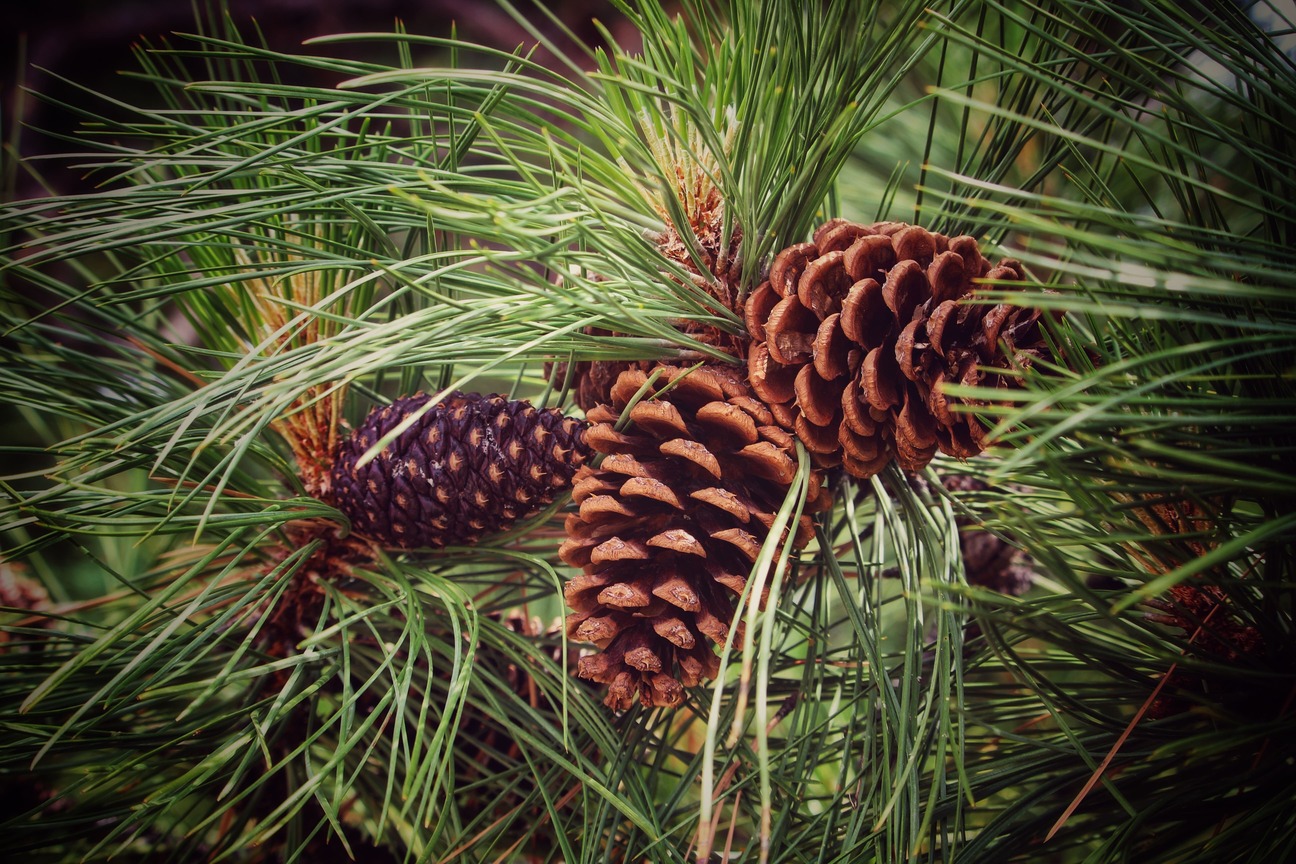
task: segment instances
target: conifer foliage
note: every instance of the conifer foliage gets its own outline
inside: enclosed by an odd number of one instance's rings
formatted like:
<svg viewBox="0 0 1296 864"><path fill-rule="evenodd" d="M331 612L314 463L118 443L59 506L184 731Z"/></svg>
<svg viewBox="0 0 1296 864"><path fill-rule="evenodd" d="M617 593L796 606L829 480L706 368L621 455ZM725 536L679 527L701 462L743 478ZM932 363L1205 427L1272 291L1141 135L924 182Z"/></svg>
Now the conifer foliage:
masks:
<svg viewBox="0 0 1296 864"><path fill-rule="evenodd" d="M215 2L188 33L141 46L130 81L148 95L75 91L48 98L86 121L67 157L9 162L22 137L8 128L0 178L78 175L82 190L0 205L0 823L9 855L44 861L712 862L1240 862L1290 859L1296 752L1296 460L1296 73L1279 4L1194 0L1110 2L632 0L599 47L574 44L548 4L498 6L529 37L520 51L375 27L276 51Z"/></svg>

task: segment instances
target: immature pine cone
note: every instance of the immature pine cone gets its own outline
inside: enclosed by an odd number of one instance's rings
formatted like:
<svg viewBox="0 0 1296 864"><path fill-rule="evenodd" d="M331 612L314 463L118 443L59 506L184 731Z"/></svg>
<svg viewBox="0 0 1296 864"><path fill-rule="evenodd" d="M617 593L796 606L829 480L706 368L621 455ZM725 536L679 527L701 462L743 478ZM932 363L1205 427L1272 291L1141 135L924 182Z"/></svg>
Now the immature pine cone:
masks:
<svg viewBox="0 0 1296 864"><path fill-rule="evenodd" d="M584 438L586 424L552 409L537 409L524 401L510 401L501 396L455 393L425 412L367 465L357 468L357 462L380 438L433 398L425 393L403 398L374 411L338 450L332 469L332 502L350 518L354 531L384 546L407 548L472 543L484 534L496 532L552 502L556 493L569 487L573 476L589 454Z"/></svg>
<svg viewBox="0 0 1296 864"><path fill-rule="evenodd" d="M951 411L952 398L944 394L944 383L1005 385L1008 375L985 376L981 366L1005 369L1027 365L1046 354L1037 309L963 302L974 296L973 280L1020 281L1021 265L1009 259L992 268L971 236L947 237L895 221L867 226L835 219L818 228L812 242L787 247L774 258L767 280L754 291L743 311L754 344L748 354L750 383L781 425L795 432L822 467L841 463L855 477L875 475L893 456L905 470L918 470L928 463L937 449L961 459L978 454L987 446L987 433L971 413Z"/></svg>
<svg viewBox="0 0 1296 864"><path fill-rule="evenodd" d="M565 599L573 611L566 624L569 637L595 643L602 652L580 659L578 675L610 686L605 703L617 709L629 708L637 696L645 706L675 706L683 700L683 689L718 673L718 659L712 646L725 640L734 610L731 597L742 592L749 571L796 474L795 442L738 378L725 370L664 367L639 403L626 407L650 376L636 369L622 373L612 391L612 404L591 410L587 442L605 456L598 468L583 467L576 477L572 495L580 510L567 518L568 539L559 550L564 561L585 571L565 586ZM827 507L830 497L817 474L812 474L805 514ZM807 514L794 528L797 549L809 541L814 528ZM623 416L629 422L621 433L613 427Z"/></svg>

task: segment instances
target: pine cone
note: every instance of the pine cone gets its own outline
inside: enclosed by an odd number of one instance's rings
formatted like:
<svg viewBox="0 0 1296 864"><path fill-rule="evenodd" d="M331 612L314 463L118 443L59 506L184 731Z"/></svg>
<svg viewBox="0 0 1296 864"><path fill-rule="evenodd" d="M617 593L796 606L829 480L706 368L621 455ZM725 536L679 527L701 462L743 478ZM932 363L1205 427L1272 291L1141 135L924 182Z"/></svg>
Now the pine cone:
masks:
<svg viewBox="0 0 1296 864"><path fill-rule="evenodd" d="M50 626L56 619L49 617L45 614L51 607L50 595L40 582L28 574L26 565L20 562L3 560L0 556L0 607L5 607L9 610L28 610L36 614L28 616L13 616L0 612L0 623L7 626L0 630L0 654L5 653L11 640L17 642L24 641L28 638L10 631L7 627L42 628Z"/></svg>
<svg viewBox="0 0 1296 864"><path fill-rule="evenodd" d="M712 646L725 640L734 609L731 597L742 592L752 565L796 474L795 443L737 377L723 369L663 367L640 401L627 407L650 376L636 369L622 373L612 391L612 404L590 411L589 445L606 456L598 468L585 467L576 475L573 496L580 513L569 515L561 559L585 571L565 586L565 600L573 610L566 622L568 636L597 645L602 652L580 659L578 675L610 686L605 703L616 709L630 708L636 696L647 706L675 706L683 700L683 690L717 674L719 662ZM811 513L829 506L829 494L815 473L804 512ZM794 529L798 549L810 540L814 528L807 514ZM629 420L622 432L614 428L619 419Z"/></svg>
<svg viewBox="0 0 1296 864"><path fill-rule="evenodd" d="M1020 596L1031 588L1035 580L1035 570L1030 558L1021 550L998 535L980 526L974 518L959 514L955 519L959 534L960 550L967 580L970 584L985 587L1009 596ZM984 491L990 488L984 481L968 475L946 474L941 479L943 487L954 495Z"/></svg>
<svg viewBox="0 0 1296 864"><path fill-rule="evenodd" d="M20 562L13 562L0 558L0 606L25 610L44 610L50 607L50 597L43 585L27 573L27 566Z"/></svg>
<svg viewBox="0 0 1296 864"><path fill-rule="evenodd" d="M526 402L476 394L455 393L424 413L368 464L357 468L358 459L383 436L432 399L425 394L406 397L373 412L339 449L332 468L332 502L351 519L353 530L384 546L406 548L472 543L484 534L496 532L552 502L556 493L569 487L574 474L588 456L584 423L552 409L538 410Z"/></svg>
<svg viewBox="0 0 1296 864"><path fill-rule="evenodd" d="M784 428L794 431L823 467L841 464L855 477L871 477L894 457L905 470L922 469L938 450L961 459L978 454L987 446L986 432L972 414L951 411L954 400L943 392L944 383L1005 385L1008 376L985 376L981 367L1014 368L1046 355L1037 310L1003 304L993 306L963 302L974 296L973 280L1020 281L1021 265L1009 259L992 268L971 236L950 238L895 221L866 226L836 219L817 229L812 242L787 247L774 258L768 277L753 293L743 311L754 343L748 355L750 384Z"/></svg>

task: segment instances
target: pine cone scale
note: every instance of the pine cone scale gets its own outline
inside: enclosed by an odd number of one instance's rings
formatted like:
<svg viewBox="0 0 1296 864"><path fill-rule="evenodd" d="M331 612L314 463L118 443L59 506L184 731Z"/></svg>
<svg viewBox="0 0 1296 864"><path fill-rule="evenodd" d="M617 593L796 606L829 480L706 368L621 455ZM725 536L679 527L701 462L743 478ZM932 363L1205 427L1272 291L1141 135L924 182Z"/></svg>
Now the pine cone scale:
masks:
<svg viewBox="0 0 1296 864"><path fill-rule="evenodd" d="M785 298L796 294L796 289L801 273L814 255L819 251L814 243L800 243L787 248L777 255L770 269L769 282L773 289L781 296Z"/></svg>
<svg viewBox="0 0 1296 864"><path fill-rule="evenodd" d="M813 349L818 322L812 311L802 304L795 294L786 298L775 306L765 324L765 331L770 337L766 348L774 360L784 365L796 365L813 359ZM814 334L809 332L810 327L814 330Z"/></svg>
<svg viewBox="0 0 1296 864"><path fill-rule="evenodd" d="M795 384L797 373L796 367L779 363L770 353L768 343L759 343L750 349L748 359L748 373L755 393L769 405L791 402L795 397Z"/></svg>
<svg viewBox="0 0 1296 864"><path fill-rule="evenodd" d="M844 252L831 250L808 263L798 280L797 297L801 306L809 310L821 319L840 310L842 299L851 286L852 281L843 266Z"/></svg>
<svg viewBox="0 0 1296 864"><path fill-rule="evenodd" d="M886 329L887 322L884 316L887 305L883 293L882 284L874 278L862 278L852 286L851 290L843 304L840 323L844 336L851 342L857 345L872 345L880 341Z"/></svg>
<svg viewBox="0 0 1296 864"><path fill-rule="evenodd" d="M821 378L829 381L850 373L852 365L852 358L858 358L858 352L851 351L851 345L840 325L841 313L837 312L824 319L817 330L813 346L812 366Z"/></svg>
<svg viewBox="0 0 1296 864"><path fill-rule="evenodd" d="M808 363L798 372L794 385L794 392L803 415L810 423L821 426L831 423L840 405L840 387L834 387L832 381L820 375L814 365Z"/></svg>

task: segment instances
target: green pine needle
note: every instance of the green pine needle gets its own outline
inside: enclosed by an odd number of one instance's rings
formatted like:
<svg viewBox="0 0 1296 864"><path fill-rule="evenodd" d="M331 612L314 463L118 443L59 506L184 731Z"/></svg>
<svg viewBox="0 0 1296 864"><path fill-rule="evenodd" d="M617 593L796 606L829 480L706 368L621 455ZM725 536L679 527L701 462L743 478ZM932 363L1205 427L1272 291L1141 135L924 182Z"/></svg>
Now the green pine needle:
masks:
<svg viewBox="0 0 1296 864"><path fill-rule="evenodd" d="M0 690L6 848L44 860L316 860L331 853L412 861L1109 861L1278 861L1296 849L1291 802L1296 328L1296 66L1282 9L1263 3L956 2L682 3L676 16L647 0L620 6L643 50L581 48L547 68L527 46L512 52L408 32L337 34L284 54L218 8L200 10L195 33L141 48L131 79L156 93L139 104L85 87L54 107L83 121L57 165L85 175L90 191L5 203L0 211L6 465L0 483ZM980 287L977 300L1043 307L1054 358L957 394L994 401L979 412L1002 446L966 464L942 458L920 478L891 467L867 483L834 480L835 509L818 517L817 542L795 560L771 538L752 572L745 638L724 646L721 677L675 710L608 711L595 689L571 674L581 647L562 638L562 502L478 546L385 554L357 545L322 490L330 448L375 406L410 393L472 388L576 410L547 363L666 359L685 366L733 359L692 332L745 330L719 293L721 263L750 291L774 253L832 217L912 220L1025 262L1025 285ZM981 584L961 539L992 531L1034 572L1030 591L1013 597ZM504 6L552 54L561 54L523 10ZM948 474L984 480L977 492L943 492ZM796 483L778 518L797 518Z"/></svg>

